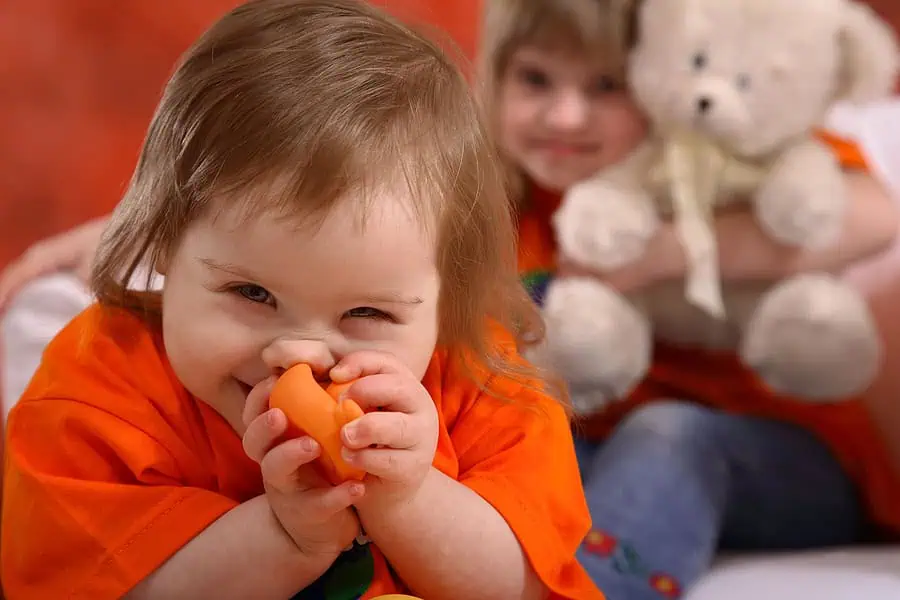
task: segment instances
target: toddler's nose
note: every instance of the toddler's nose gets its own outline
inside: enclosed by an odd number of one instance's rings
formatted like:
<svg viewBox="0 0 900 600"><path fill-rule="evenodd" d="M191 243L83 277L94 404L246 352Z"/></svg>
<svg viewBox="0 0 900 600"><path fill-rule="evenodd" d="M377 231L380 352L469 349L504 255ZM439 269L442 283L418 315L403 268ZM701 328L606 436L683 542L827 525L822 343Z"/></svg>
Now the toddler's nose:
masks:
<svg viewBox="0 0 900 600"><path fill-rule="evenodd" d="M301 363L308 364L317 377L325 378L336 363L338 359L329 348L328 344L322 340L299 339L293 338L278 338L263 350L262 357L264 363L274 374L278 374L295 365Z"/></svg>

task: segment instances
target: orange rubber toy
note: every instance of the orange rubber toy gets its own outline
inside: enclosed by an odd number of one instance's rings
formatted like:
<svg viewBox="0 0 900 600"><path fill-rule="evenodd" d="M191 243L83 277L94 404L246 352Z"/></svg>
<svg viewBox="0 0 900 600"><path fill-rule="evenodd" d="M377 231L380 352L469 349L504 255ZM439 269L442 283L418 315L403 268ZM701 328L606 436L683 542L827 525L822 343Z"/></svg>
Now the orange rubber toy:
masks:
<svg viewBox="0 0 900 600"><path fill-rule="evenodd" d="M343 445L339 436L343 426L363 415L363 410L351 399L340 400L341 393L354 382L332 384L324 389L315 379L310 367L305 364L298 364L285 371L276 382L270 394L269 403L270 408L278 408L286 415L289 424L286 438L295 438L307 434L321 446L321 452L318 462L326 478L335 485L351 479L362 480L366 473L349 465L342 459L341 452Z"/></svg>

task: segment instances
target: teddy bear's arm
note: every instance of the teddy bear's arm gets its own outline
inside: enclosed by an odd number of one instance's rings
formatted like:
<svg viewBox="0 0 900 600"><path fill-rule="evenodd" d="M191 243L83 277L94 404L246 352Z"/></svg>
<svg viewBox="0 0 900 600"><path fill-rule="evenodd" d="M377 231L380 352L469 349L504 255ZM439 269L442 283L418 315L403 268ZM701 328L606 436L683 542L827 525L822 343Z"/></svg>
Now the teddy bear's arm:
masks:
<svg viewBox="0 0 900 600"><path fill-rule="evenodd" d="M636 152L616 166L573 186L565 195L562 204L552 218L561 255L566 259L578 265L602 272L609 272L635 261L644 253L647 243L659 228L659 216L653 198L644 185L647 169L647 152L643 149Z"/></svg>
<svg viewBox="0 0 900 600"><path fill-rule="evenodd" d="M820 249L835 243L840 235L844 220L847 203L847 190L842 170L832 150L821 142L809 137L789 147L780 155L754 197L755 214L763 230L777 241L787 245L811 249Z"/></svg>

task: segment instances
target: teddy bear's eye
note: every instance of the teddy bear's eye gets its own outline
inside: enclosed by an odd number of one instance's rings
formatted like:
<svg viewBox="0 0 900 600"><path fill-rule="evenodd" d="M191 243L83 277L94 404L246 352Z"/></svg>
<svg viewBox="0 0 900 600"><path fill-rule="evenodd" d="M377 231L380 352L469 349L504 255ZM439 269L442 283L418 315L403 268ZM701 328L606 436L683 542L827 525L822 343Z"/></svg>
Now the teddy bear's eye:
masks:
<svg viewBox="0 0 900 600"><path fill-rule="evenodd" d="M750 88L751 83L751 79L749 75L745 74L739 74L736 80L736 84L739 90L746 90Z"/></svg>
<svg viewBox="0 0 900 600"><path fill-rule="evenodd" d="M698 52L693 56L692 63L695 70L701 70L706 66L707 62L707 55L703 52Z"/></svg>

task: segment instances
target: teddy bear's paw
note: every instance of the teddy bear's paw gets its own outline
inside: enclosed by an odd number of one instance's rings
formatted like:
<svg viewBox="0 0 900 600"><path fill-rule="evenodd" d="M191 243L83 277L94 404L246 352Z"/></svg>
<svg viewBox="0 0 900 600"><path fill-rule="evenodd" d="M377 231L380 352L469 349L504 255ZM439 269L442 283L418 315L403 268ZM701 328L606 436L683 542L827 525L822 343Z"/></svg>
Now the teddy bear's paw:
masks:
<svg viewBox="0 0 900 600"><path fill-rule="evenodd" d="M822 248L836 242L840 233L845 213L846 191L843 176L833 156L815 144L807 144L791 151L778 162L770 175L758 190L755 199L756 216L764 230L777 241L784 244L804 248Z"/></svg>
<svg viewBox="0 0 900 600"><path fill-rule="evenodd" d="M578 416L590 416L601 412L610 404L621 397L610 391L598 388L588 389L574 389L570 386L569 400L574 414Z"/></svg>
<svg viewBox="0 0 900 600"><path fill-rule="evenodd" d="M625 397L645 375L649 367L652 350L650 323L623 295L591 278L573 277L556 281L549 288L545 299L544 314L547 326L547 335L540 353L543 365L559 374L568 384L573 395L573 400L587 412L593 412L607 403Z"/></svg>
<svg viewBox="0 0 900 600"><path fill-rule="evenodd" d="M764 382L777 392L814 401L835 401L862 393L873 382L881 363L881 341L873 318L864 299L851 287L828 275L807 274L797 276L779 284L762 299L744 333L740 357L744 363L755 370Z"/></svg>
<svg viewBox="0 0 900 600"><path fill-rule="evenodd" d="M658 228L659 218L650 196L639 189L630 190L618 187L599 179L593 179L577 184L570 189L552 219L559 245L561 254L577 264L601 271L609 271L623 266L639 258L645 250L647 243Z"/></svg>

